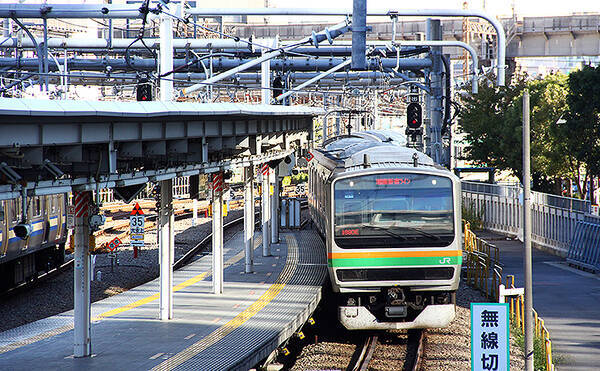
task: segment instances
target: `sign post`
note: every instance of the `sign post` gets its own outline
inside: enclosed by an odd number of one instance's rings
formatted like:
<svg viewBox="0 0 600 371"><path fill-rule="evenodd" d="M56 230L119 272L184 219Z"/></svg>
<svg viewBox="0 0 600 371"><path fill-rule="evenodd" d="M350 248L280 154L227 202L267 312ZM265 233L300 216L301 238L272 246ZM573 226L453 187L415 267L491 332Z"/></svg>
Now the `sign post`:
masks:
<svg viewBox="0 0 600 371"><path fill-rule="evenodd" d="M138 255L138 248L144 248L144 240L145 218L143 211L137 202L130 214L130 237L131 245L133 248L133 253L135 259Z"/></svg>
<svg viewBox="0 0 600 371"><path fill-rule="evenodd" d="M73 205L68 205L67 208L67 228L70 229L74 228L75 224L75 206Z"/></svg>
<svg viewBox="0 0 600 371"><path fill-rule="evenodd" d="M110 257L111 263L111 272L114 272L114 266L117 259L116 248L117 250L118 246L122 244L122 241L117 237L114 238L114 239L110 241L107 245L107 247L110 252L108 254L109 259Z"/></svg>
<svg viewBox="0 0 600 371"><path fill-rule="evenodd" d="M507 371L510 369L509 344L509 314L508 303L471 303L471 370L476 371Z"/></svg>

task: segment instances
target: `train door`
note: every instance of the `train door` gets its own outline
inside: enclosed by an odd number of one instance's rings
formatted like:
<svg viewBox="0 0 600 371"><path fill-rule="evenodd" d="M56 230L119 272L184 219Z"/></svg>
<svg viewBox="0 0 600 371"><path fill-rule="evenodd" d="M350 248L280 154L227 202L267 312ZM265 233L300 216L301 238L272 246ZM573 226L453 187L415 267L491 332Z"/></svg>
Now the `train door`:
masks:
<svg viewBox="0 0 600 371"><path fill-rule="evenodd" d="M10 200L10 210L11 212L9 216L8 227L9 234L8 239L9 245L8 250L16 253L27 248L26 241L19 238L15 236L13 228L21 221L23 213L21 197L18 198Z"/></svg>
<svg viewBox="0 0 600 371"><path fill-rule="evenodd" d="M61 239L64 227L65 217L66 210L64 206L66 197L65 198L65 194L60 194L52 196L54 197L54 203L56 211L57 221L56 240Z"/></svg>
<svg viewBox="0 0 600 371"><path fill-rule="evenodd" d="M56 238L56 227L57 219L55 207L55 195L50 195L48 196L44 196L44 202L43 200L44 208L43 216L44 222L44 243L53 242Z"/></svg>
<svg viewBox="0 0 600 371"><path fill-rule="evenodd" d="M0 204L0 257L5 256L7 252L8 242L8 218L6 210L9 201L1 201Z"/></svg>

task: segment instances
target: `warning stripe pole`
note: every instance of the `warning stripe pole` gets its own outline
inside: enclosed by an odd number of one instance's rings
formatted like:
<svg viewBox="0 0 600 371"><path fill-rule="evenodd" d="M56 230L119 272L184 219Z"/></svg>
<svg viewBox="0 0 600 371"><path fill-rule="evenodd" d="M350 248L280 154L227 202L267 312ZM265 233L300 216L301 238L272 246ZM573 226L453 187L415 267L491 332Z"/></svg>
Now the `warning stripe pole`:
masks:
<svg viewBox="0 0 600 371"><path fill-rule="evenodd" d="M223 187L223 176L222 171L213 175L212 209L213 213L212 228L212 248L213 252L212 256L213 278L213 294L223 294L223 271L224 267L223 262L223 197L222 193Z"/></svg>
<svg viewBox="0 0 600 371"><path fill-rule="evenodd" d="M74 192L75 219L74 234L74 325L74 357L86 357L91 355L91 329L90 312L91 308L90 295L90 285L91 277L89 243L90 230L89 221L89 213L88 209L91 196L91 192Z"/></svg>

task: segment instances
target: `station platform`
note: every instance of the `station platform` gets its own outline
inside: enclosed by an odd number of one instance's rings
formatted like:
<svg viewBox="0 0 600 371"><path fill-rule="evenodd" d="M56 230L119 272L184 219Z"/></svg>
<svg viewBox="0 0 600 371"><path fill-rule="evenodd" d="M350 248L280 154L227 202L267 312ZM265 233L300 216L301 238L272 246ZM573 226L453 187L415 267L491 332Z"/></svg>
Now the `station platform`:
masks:
<svg viewBox="0 0 600 371"><path fill-rule="evenodd" d="M123 293L92 304L92 357L73 358L73 310L4 332L0 334L0 370L56 369L65 370L123 370L144 369L165 370L176 369L217 370L232 369L247 370L265 358L304 324L321 299L321 287L326 278L326 257L322 241L314 231L298 231L280 234L280 243L271 246L272 257L262 257L261 235L256 233L255 247L254 273L244 274L244 255L243 232L239 232L224 244L224 293L220 295L211 294L211 255L203 256L174 273L174 319L166 321L159 320L159 278Z"/></svg>
<svg viewBox="0 0 600 371"><path fill-rule="evenodd" d="M538 314L543 318L551 336L554 360L559 362L557 368L561 370L576 370L581 371L596 370L600 364L600 275L586 272L570 267L564 259L537 249L533 249L532 259L533 289L533 305ZM503 267L503 275L515 275L515 287L524 287L523 243L488 231L477 231L477 236L497 246L500 251L500 260Z"/></svg>

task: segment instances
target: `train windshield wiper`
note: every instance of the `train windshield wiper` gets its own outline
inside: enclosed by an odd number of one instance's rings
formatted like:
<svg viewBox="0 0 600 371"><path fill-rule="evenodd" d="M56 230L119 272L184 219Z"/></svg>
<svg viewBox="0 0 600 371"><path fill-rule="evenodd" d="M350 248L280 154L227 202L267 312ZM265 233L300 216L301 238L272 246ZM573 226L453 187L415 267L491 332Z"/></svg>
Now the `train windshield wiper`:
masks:
<svg viewBox="0 0 600 371"><path fill-rule="evenodd" d="M439 240L442 239L438 236L428 232L426 232L421 229L413 227L401 226L403 227L394 227L396 228L400 228L410 230L418 233L422 235L430 238L435 240Z"/></svg>
<svg viewBox="0 0 600 371"><path fill-rule="evenodd" d="M380 230L393 237L400 240L405 241L406 239L405 237L390 230L389 228L375 225L367 224L361 224L360 227L363 228L371 229L376 230Z"/></svg>

